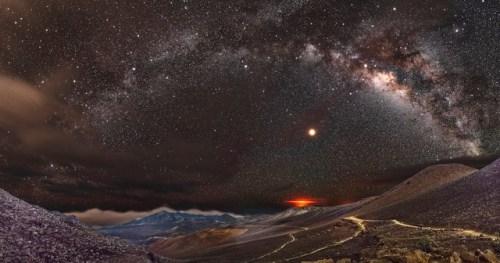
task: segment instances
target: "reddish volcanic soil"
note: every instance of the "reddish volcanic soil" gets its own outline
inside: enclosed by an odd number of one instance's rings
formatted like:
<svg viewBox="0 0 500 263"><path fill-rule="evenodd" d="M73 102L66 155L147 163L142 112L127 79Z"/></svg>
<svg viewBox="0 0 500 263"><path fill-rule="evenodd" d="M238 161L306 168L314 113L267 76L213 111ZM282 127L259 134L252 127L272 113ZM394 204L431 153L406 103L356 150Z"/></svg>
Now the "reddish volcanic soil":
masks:
<svg viewBox="0 0 500 263"><path fill-rule="evenodd" d="M234 240L239 236L240 236L247 231L247 229L239 228L225 228L223 229L211 229L199 232L191 235L169 238L161 238L151 244L148 248L151 252L161 255L165 255L167 254L174 257L180 257L187 254L192 255L192 254L207 248L214 247Z"/></svg>

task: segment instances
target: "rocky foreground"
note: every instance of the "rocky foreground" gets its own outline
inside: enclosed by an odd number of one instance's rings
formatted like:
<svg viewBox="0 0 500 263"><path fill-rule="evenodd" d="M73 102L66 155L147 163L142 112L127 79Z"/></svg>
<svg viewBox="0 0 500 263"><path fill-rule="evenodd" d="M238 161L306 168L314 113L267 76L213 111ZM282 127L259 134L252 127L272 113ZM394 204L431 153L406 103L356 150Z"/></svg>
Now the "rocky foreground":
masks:
<svg viewBox="0 0 500 263"><path fill-rule="evenodd" d="M132 246L121 240L115 238L104 236L82 225L73 218L55 214L36 206L31 205L15 197L0 189L0 262L104 262L167 262L139 247Z"/></svg>
<svg viewBox="0 0 500 263"><path fill-rule="evenodd" d="M340 247L332 247L316 254L316 258L324 258L320 260L304 260L300 262L335 263L352 263L356 262L377 263L458 263L464 262L477 263L483 262L492 263L498 263L500 251L500 237L492 236L482 233L469 230L446 228L417 227L397 221L369 221L364 220L358 221L362 224L363 230L356 239L345 243Z"/></svg>
<svg viewBox="0 0 500 263"><path fill-rule="evenodd" d="M490 250L483 251L479 250L471 251L465 246L461 246L460 248L453 252L450 256L445 258L439 251L436 253L429 253L418 250L411 251L407 249L393 249L383 250L378 254L377 258L367 261L371 263L401 262L402 263L430 263L439 262L460 263L464 262L479 263L483 262L488 263L496 263L500 262L495 253ZM326 259L314 261L302 261L302 263L352 263L357 262L347 258L346 258L335 261L334 259Z"/></svg>

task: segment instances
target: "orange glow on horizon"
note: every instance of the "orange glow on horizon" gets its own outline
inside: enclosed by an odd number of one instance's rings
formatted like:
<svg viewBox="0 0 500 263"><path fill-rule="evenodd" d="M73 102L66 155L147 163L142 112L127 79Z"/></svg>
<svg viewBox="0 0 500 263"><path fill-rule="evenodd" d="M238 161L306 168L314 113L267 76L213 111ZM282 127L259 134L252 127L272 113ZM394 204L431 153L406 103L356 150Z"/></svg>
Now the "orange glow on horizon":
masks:
<svg viewBox="0 0 500 263"><path fill-rule="evenodd" d="M304 207L314 205L318 203L316 200L303 198L299 198L299 199L290 200L286 200L285 203L289 204L296 207Z"/></svg>

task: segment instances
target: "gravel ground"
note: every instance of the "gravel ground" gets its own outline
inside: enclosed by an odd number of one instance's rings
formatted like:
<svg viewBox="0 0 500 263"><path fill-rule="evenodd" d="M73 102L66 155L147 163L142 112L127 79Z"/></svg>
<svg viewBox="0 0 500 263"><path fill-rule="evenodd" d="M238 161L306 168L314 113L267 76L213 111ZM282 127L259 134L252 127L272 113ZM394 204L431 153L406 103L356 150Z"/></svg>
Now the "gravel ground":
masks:
<svg viewBox="0 0 500 263"><path fill-rule="evenodd" d="M121 240L115 238L104 236L82 225L74 218L49 212L40 207L31 205L15 197L0 189L0 262L105 262L168 262L150 253L143 248L132 246Z"/></svg>

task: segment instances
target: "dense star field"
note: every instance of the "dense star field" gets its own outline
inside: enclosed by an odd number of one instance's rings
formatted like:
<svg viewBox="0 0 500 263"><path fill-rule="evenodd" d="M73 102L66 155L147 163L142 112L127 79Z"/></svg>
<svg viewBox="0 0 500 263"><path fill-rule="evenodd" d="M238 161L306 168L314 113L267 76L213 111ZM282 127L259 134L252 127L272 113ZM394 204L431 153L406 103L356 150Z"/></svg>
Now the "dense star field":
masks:
<svg viewBox="0 0 500 263"><path fill-rule="evenodd" d="M214 209L235 212L259 212L286 206L285 200L297 197L317 198L327 204L345 203L381 193L423 167L436 163L469 161L478 165L500 155L500 2L496 0L425 0L347 1L319 0L257 1L151 1L0 0L0 187L23 199L50 209L66 211L94 208L121 210L144 210L158 207Z"/></svg>

